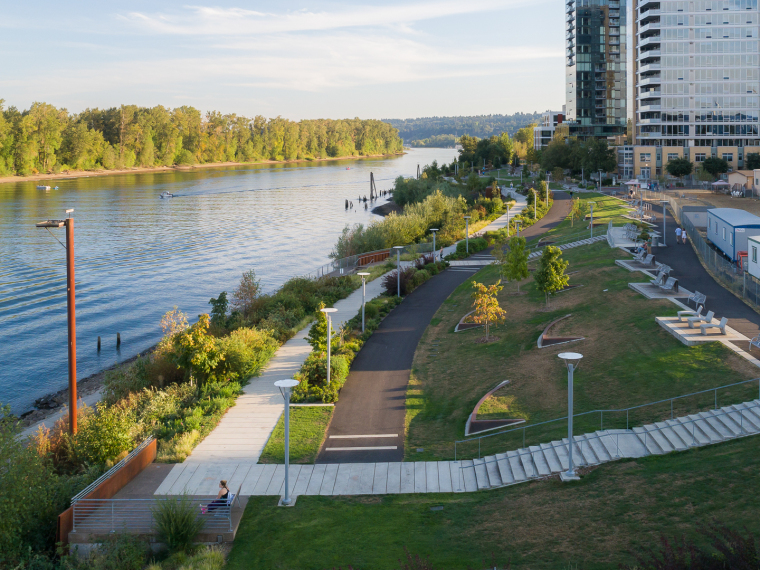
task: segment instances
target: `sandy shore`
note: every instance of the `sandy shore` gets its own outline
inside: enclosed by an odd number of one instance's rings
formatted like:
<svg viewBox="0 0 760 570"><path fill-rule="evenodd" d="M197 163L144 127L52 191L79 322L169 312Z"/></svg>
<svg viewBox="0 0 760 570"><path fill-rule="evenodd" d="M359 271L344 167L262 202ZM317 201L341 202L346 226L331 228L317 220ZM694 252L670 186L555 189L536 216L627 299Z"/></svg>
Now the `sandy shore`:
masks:
<svg viewBox="0 0 760 570"><path fill-rule="evenodd" d="M379 158L404 155L404 152L391 154L358 156L334 157L308 160L308 159L285 161L274 161L270 160L251 162L229 162L209 163L187 166L136 167L128 169L83 171L71 170L54 173L40 174L25 176L10 176L0 177L0 184L29 181L53 180L103 176L119 174L134 174L156 172L181 171L190 171L200 169L236 166L245 166L275 164L289 164L346 160L357 160L371 158Z"/></svg>

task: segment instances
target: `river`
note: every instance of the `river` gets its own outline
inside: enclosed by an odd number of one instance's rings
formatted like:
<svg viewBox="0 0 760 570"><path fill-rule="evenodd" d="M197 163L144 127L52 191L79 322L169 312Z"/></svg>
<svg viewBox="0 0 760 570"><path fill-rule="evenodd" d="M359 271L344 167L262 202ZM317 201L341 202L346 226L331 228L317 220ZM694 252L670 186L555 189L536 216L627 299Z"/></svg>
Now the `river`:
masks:
<svg viewBox="0 0 760 570"><path fill-rule="evenodd" d="M374 216L357 201L358 196L369 195L370 172L374 173L377 190L391 189L397 175L414 176L418 168L433 161L451 162L457 154L453 149L414 149L400 157L237 167L99 176L41 182L60 189L47 191L37 189L37 182L0 183L0 401L17 413L29 410L36 399L67 386L65 252L56 240L65 241L65 231L35 228L37 221L65 218L65 209L74 208L76 270L78 375L81 379L149 348L160 339L160 316L176 305L194 321L198 314L209 311L208 300L223 291L233 292L243 271L254 269L265 291L271 292L292 276L307 274L329 261L328 255L345 224L368 223ZM353 199L355 210L345 211L344 200ZM158 199L164 190L176 195L173 199ZM98 353L95 339L102 336L102 349ZM116 347L116 332L121 334L121 348Z"/></svg>

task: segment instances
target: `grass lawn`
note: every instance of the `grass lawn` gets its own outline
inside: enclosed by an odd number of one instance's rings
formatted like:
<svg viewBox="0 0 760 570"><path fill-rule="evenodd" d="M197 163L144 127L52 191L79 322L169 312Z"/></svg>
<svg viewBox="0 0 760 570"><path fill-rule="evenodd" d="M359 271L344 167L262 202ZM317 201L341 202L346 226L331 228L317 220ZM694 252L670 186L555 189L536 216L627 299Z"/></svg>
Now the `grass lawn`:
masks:
<svg viewBox="0 0 760 570"><path fill-rule="evenodd" d="M340 497L300 496L294 508L277 508L277 497L250 497L228 561L227 570L262 569L325 570L338 567L370 570L400 569L405 547L413 554L428 557L435 570L510 566L514 569L608 569L635 562L635 554L659 546L660 536L695 535L696 524L714 519L740 531L760 532L759 508L760 465L759 440L756 436L686 452L610 463L592 470L576 484L561 484L556 478L494 490L464 494L403 495ZM430 507L444 507L432 512Z"/></svg>
<svg viewBox="0 0 760 570"><path fill-rule="evenodd" d="M309 464L314 462L324 439L334 408L330 407L291 407L290 430L290 462ZM280 464L284 463L284 420L281 416L260 458L259 463L273 463Z"/></svg>
<svg viewBox="0 0 760 570"><path fill-rule="evenodd" d="M575 193L572 199L584 202L594 201L594 224L596 232L604 231L597 226L606 226L612 220L614 226L623 225L631 221L621 216L628 213L630 209L626 203L617 198L597 193ZM581 240L588 235L588 221L578 220L571 221L569 216L557 226L546 233L543 237L548 240L569 237L577 234Z"/></svg>
<svg viewBox="0 0 760 570"><path fill-rule="evenodd" d="M484 334L480 328L454 334L454 326L471 308L472 280L491 284L498 279L497 267L486 267L460 286L440 308L417 348L410 383L407 391L406 442L407 460L454 459L454 441L463 438L466 419L481 396L507 379L511 383L497 392L502 404L506 402L515 417L527 418L527 424L563 417L567 411L567 371L556 355L569 349L585 356L575 376L575 413L593 410L624 408L760 376L758 369L717 342L688 348L655 323L655 316L675 316L677 306L666 300L649 300L629 289L628 282L644 280L642 274L629 272L613 264L622 252L610 249L605 241L565 251L571 284L583 286L555 295L548 310L531 277L521 285L522 295L515 295L516 284L507 284L499 296L500 303L507 311L507 323L491 329L500 340L487 344L474 342ZM569 313L573 315L551 330L554 336L583 336L586 340L538 350L536 340L548 323ZM496 436L483 441L483 453L501 452L522 447L522 432L508 436ZM565 434L566 424L562 422L528 431L527 444L547 443ZM757 397L757 383L719 393L718 404L736 403ZM630 413L631 427L670 416L669 404ZM712 406L713 394L677 401L673 409L676 415ZM599 414L576 420L576 434L600 429ZM626 413L604 414L604 427L626 427ZM458 446L458 458L477 456L477 443Z"/></svg>

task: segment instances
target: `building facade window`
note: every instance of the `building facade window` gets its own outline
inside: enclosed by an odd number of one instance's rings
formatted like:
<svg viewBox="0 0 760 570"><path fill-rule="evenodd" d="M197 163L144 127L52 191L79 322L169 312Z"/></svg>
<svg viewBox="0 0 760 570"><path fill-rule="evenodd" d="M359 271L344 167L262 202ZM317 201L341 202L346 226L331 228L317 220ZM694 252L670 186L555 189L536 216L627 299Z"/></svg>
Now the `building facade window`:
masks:
<svg viewBox="0 0 760 570"><path fill-rule="evenodd" d="M757 247L753 246L752 247L752 261L753 263L757 263Z"/></svg>
<svg viewBox="0 0 760 570"><path fill-rule="evenodd" d="M647 162L651 160L651 153L640 153L640 162Z"/></svg>
<svg viewBox="0 0 760 570"><path fill-rule="evenodd" d="M679 157L677 153L668 153L667 156L667 161L669 162L673 160L675 160Z"/></svg>
<svg viewBox="0 0 760 570"><path fill-rule="evenodd" d="M704 153L695 153L695 162L704 162L706 158L706 154Z"/></svg>
<svg viewBox="0 0 760 570"><path fill-rule="evenodd" d="M725 242L726 238L726 230L725 226L722 230L722 238Z"/></svg>
<svg viewBox="0 0 760 570"><path fill-rule="evenodd" d="M725 160L729 162L732 162L733 160L733 153L723 153L722 156L723 160Z"/></svg>

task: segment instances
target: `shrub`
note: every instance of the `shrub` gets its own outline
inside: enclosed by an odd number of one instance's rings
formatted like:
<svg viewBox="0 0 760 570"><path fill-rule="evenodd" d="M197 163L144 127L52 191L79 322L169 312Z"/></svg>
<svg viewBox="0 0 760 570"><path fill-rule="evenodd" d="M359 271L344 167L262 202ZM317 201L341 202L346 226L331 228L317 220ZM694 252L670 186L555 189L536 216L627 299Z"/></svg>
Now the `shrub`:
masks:
<svg viewBox="0 0 760 570"><path fill-rule="evenodd" d="M88 558L79 560L76 556L66 561L73 569L92 570L142 570L147 563L151 552L148 543L138 536L127 534L115 534L107 537L98 544L98 548L93 550Z"/></svg>
<svg viewBox="0 0 760 570"><path fill-rule="evenodd" d="M170 551L187 551L192 545L196 537L203 529L204 521L200 514L199 508L188 494L164 499L158 501L153 511L154 523L159 540L166 543Z"/></svg>
<svg viewBox="0 0 760 570"><path fill-rule="evenodd" d="M337 401L338 392L348 376L350 359L343 355L331 355L331 377L330 386L326 385L327 373L326 353L320 353L312 352L307 358L299 373L295 375L295 379L299 381L299 385L294 388L292 398L293 402L308 401L320 401L328 403Z"/></svg>
<svg viewBox="0 0 760 570"><path fill-rule="evenodd" d="M396 295L399 289L398 278L398 271L394 271L384 276L382 284L387 295ZM416 270L410 267L401 270L400 281L400 292L401 296L405 296L410 291L409 287L410 281Z"/></svg>
<svg viewBox="0 0 760 570"><path fill-rule="evenodd" d="M77 456L84 462L96 465L105 465L107 461L111 461L124 451L129 451L133 446L132 430L134 423L134 417L133 410L128 407L121 405L108 406L100 402L97 406L97 411L86 414L79 420L79 428L74 440Z"/></svg>
<svg viewBox="0 0 760 570"><path fill-rule="evenodd" d="M244 380L259 373L274 354L279 346L279 344L269 331L262 331L251 328L240 328L233 331L228 335L217 340L217 347L223 357L215 372L218 377L228 379L239 379Z"/></svg>

